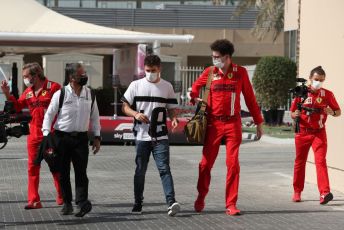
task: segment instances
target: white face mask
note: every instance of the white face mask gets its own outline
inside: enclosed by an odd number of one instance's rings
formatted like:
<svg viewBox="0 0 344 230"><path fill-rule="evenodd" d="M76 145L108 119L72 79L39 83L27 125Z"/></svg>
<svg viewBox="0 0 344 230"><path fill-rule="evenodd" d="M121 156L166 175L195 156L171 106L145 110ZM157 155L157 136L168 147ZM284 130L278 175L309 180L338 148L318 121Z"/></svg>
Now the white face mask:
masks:
<svg viewBox="0 0 344 230"><path fill-rule="evenodd" d="M312 83L312 88L316 90L320 89L322 86L323 82L317 81L318 80L313 80Z"/></svg>
<svg viewBox="0 0 344 230"><path fill-rule="evenodd" d="M148 81L151 82L155 82L158 78L158 73L146 72L145 71L145 76Z"/></svg>
<svg viewBox="0 0 344 230"><path fill-rule="evenodd" d="M32 87L33 86L33 82L32 84L28 78L24 78L23 80L25 85L28 87Z"/></svg>
<svg viewBox="0 0 344 230"><path fill-rule="evenodd" d="M224 63L222 62L220 58L215 58L217 59L213 58L213 65L216 67L220 68L220 69L224 67Z"/></svg>

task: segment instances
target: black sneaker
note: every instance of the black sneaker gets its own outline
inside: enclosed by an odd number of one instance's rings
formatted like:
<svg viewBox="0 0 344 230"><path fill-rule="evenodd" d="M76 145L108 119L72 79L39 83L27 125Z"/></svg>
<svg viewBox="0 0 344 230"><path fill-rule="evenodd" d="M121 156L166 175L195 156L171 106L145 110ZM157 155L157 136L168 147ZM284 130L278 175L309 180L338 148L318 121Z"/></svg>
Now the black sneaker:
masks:
<svg viewBox="0 0 344 230"><path fill-rule="evenodd" d="M327 204L329 201L333 200L333 195L330 191L329 193L321 195L320 198L320 204L325 205L323 204Z"/></svg>
<svg viewBox="0 0 344 230"><path fill-rule="evenodd" d="M135 203L132 210L132 214L142 214L142 203Z"/></svg>
<svg viewBox="0 0 344 230"><path fill-rule="evenodd" d="M61 214L64 215L69 215L73 214L73 207L71 203L64 203L63 208L61 210Z"/></svg>
<svg viewBox="0 0 344 230"><path fill-rule="evenodd" d="M180 212L181 207L180 207L179 203L175 202L173 204L168 207L168 215L170 216L174 216L179 212Z"/></svg>
<svg viewBox="0 0 344 230"><path fill-rule="evenodd" d="M84 203L78 206L78 210L76 214L75 213L75 217L82 217L88 213L92 210L92 206L91 202L87 200L88 201L82 202Z"/></svg>

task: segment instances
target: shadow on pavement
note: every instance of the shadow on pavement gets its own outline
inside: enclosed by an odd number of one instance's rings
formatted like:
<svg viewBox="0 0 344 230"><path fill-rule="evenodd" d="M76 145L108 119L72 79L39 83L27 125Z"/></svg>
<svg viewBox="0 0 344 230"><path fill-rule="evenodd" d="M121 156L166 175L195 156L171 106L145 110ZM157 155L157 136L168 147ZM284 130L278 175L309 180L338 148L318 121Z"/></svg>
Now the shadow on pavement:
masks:
<svg viewBox="0 0 344 230"><path fill-rule="evenodd" d="M76 218L71 219L61 220L62 219L56 220L50 220L34 221L12 222L0 222L0 224L6 225L5 226L5 227L12 226L33 225L37 225L54 224L63 226L76 225L86 224L105 223L112 222L133 221L151 221L155 219L156 218L125 218L121 217L121 218L116 217L116 214L110 213L112 215L104 216L96 216L80 218L74 217Z"/></svg>
<svg viewBox="0 0 344 230"><path fill-rule="evenodd" d="M133 203L122 203L106 204L94 204L92 203L93 206L98 207L115 208L122 208L126 207L131 208L133 207ZM143 203L143 207L147 207L162 206L167 204L165 203Z"/></svg>

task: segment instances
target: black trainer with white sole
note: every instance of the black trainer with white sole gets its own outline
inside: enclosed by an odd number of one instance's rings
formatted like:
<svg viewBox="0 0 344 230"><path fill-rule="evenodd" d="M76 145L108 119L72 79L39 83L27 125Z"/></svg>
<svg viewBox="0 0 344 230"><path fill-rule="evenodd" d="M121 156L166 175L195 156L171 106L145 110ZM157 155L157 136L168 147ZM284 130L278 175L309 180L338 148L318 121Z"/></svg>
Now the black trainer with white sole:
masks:
<svg viewBox="0 0 344 230"><path fill-rule="evenodd" d="M179 203L175 202L173 204L168 207L168 215L170 216L174 216L179 212L180 212L181 207L180 207Z"/></svg>

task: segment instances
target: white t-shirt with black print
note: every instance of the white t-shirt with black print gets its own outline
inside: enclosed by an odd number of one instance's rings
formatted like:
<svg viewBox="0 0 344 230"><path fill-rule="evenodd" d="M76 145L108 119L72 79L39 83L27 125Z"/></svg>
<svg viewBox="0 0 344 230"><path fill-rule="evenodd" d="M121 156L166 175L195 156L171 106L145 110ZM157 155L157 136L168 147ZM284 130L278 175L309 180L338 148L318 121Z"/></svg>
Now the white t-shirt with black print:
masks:
<svg viewBox="0 0 344 230"><path fill-rule="evenodd" d="M157 83L152 83L145 79L147 78L142 78L131 83L123 96L121 100L129 104L131 108L138 112L143 113L149 118L150 122L151 123L147 124L141 122L135 121L134 128L133 130L137 140L146 141L168 139L167 133L163 131L167 131L166 122L163 122L164 115L167 116L166 109L171 109L177 107L177 102L176 98L175 93L171 84L167 80L162 79ZM153 135L151 137L149 134L150 124L152 128L155 121L157 125L154 131L161 134L157 137Z"/></svg>

